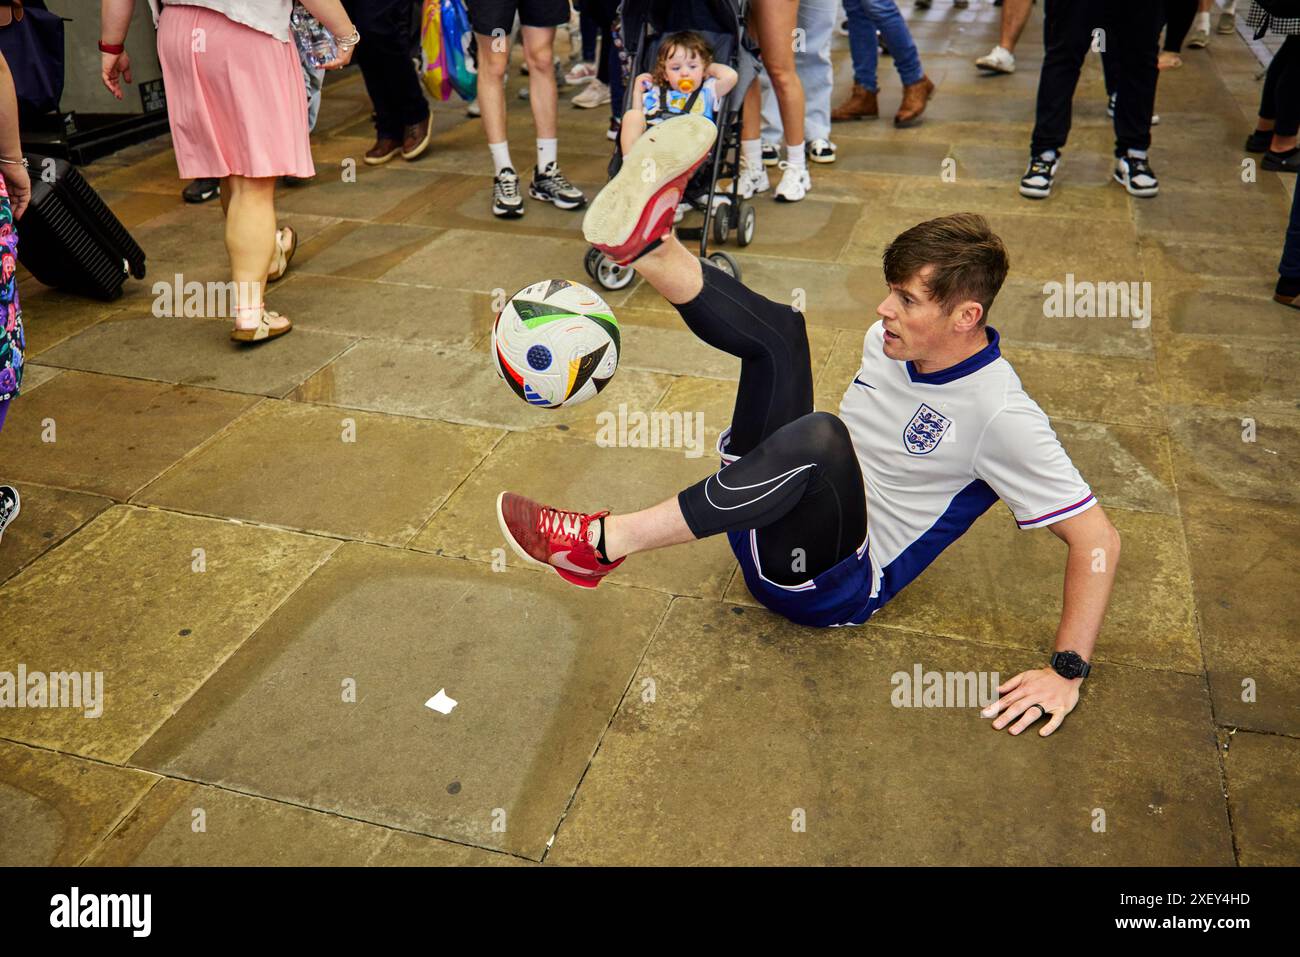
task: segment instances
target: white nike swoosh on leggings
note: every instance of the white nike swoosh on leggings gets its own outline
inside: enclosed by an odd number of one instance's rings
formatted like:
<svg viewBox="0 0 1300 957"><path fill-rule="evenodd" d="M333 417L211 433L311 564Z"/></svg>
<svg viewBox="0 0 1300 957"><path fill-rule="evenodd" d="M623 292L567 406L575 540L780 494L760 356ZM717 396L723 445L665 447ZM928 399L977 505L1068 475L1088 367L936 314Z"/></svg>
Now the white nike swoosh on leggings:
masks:
<svg viewBox="0 0 1300 957"><path fill-rule="evenodd" d="M732 487L726 485L720 480L721 471L709 477L723 489L729 491L742 491L762 488L776 482L776 485L744 502L732 506L718 505L709 494L709 488L707 479L704 488L706 499L711 505L719 510L733 510L745 507L780 489L786 482L803 470L813 467L812 463L794 468L783 474L753 485Z"/></svg>

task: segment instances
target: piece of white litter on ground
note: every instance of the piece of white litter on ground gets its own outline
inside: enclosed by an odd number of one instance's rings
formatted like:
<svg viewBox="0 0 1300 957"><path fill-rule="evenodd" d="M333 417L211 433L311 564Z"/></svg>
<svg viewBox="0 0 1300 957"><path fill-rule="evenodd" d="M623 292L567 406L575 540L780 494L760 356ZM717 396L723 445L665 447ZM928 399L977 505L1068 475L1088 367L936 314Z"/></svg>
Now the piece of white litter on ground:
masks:
<svg viewBox="0 0 1300 957"><path fill-rule="evenodd" d="M440 689L439 692L425 702L425 706L444 714L448 714L456 707L458 702L447 695L444 689Z"/></svg>

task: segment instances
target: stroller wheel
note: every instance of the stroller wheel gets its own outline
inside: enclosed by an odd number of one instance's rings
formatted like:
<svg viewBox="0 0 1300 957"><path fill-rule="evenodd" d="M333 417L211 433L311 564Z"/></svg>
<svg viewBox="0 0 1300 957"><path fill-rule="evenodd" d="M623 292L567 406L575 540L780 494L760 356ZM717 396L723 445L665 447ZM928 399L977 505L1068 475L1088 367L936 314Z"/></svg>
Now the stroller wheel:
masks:
<svg viewBox="0 0 1300 957"><path fill-rule="evenodd" d="M630 284L635 277L635 271L629 266L620 265L607 258L604 254L595 249L599 258L595 268L595 277L602 287L609 290L619 290Z"/></svg>
<svg viewBox="0 0 1300 957"><path fill-rule="evenodd" d="M739 221L737 227L737 243L742 247L748 246L753 241L756 221L756 211L750 203L743 203L740 208Z"/></svg>
<svg viewBox="0 0 1300 957"><path fill-rule="evenodd" d="M592 246L588 250L584 258L584 268L590 278L597 279L596 267L602 256L601 251Z"/></svg>
<svg viewBox="0 0 1300 957"><path fill-rule="evenodd" d="M708 258L710 262L734 278L741 279L741 269L736 259L725 252L718 251L710 254Z"/></svg>
<svg viewBox="0 0 1300 957"><path fill-rule="evenodd" d="M713 237L716 243L720 245L725 244L731 229L731 209L729 204L724 203L719 205L712 213Z"/></svg>

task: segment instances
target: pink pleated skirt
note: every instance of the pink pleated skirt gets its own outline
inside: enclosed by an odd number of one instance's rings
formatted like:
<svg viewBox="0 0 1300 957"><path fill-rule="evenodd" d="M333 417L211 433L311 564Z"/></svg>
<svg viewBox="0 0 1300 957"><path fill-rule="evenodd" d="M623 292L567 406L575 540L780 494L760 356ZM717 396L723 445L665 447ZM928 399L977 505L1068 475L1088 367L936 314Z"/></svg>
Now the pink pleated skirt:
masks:
<svg viewBox="0 0 1300 957"><path fill-rule="evenodd" d="M310 150L305 83L295 46L202 7L168 4L163 7L158 27L158 50L166 91L170 126L181 179L230 176L271 177L286 175L308 178L315 174Z"/></svg>

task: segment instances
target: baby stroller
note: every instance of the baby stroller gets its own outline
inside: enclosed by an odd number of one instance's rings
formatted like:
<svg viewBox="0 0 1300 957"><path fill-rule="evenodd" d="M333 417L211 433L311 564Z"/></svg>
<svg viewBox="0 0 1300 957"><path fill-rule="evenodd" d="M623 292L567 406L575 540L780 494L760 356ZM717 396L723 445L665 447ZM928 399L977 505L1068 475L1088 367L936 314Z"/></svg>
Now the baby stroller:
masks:
<svg viewBox="0 0 1300 957"><path fill-rule="evenodd" d="M739 85L723 98L717 114L718 136L709 157L692 177L682 200L703 217L702 226L678 227L677 236L686 241L700 240L699 255L739 279L741 268L732 255L722 251L708 252L710 235L717 245L725 244L734 231L738 245L747 247L754 238L756 215L753 205L738 196L741 123L741 107L745 91ZM641 94L629 80L643 72L652 72L664 36L675 31L692 30L705 38L712 48L714 60L738 69L747 16L748 0L625 0L622 6L623 35L632 64L624 100L624 110L637 106ZM624 289L634 278L633 268L616 264L594 247L588 250L584 263L587 273L606 290ZM609 167L610 179L620 170L623 155L617 142ZM731 178L731 187L719 195L717 188L718 179Z"/></svg>

